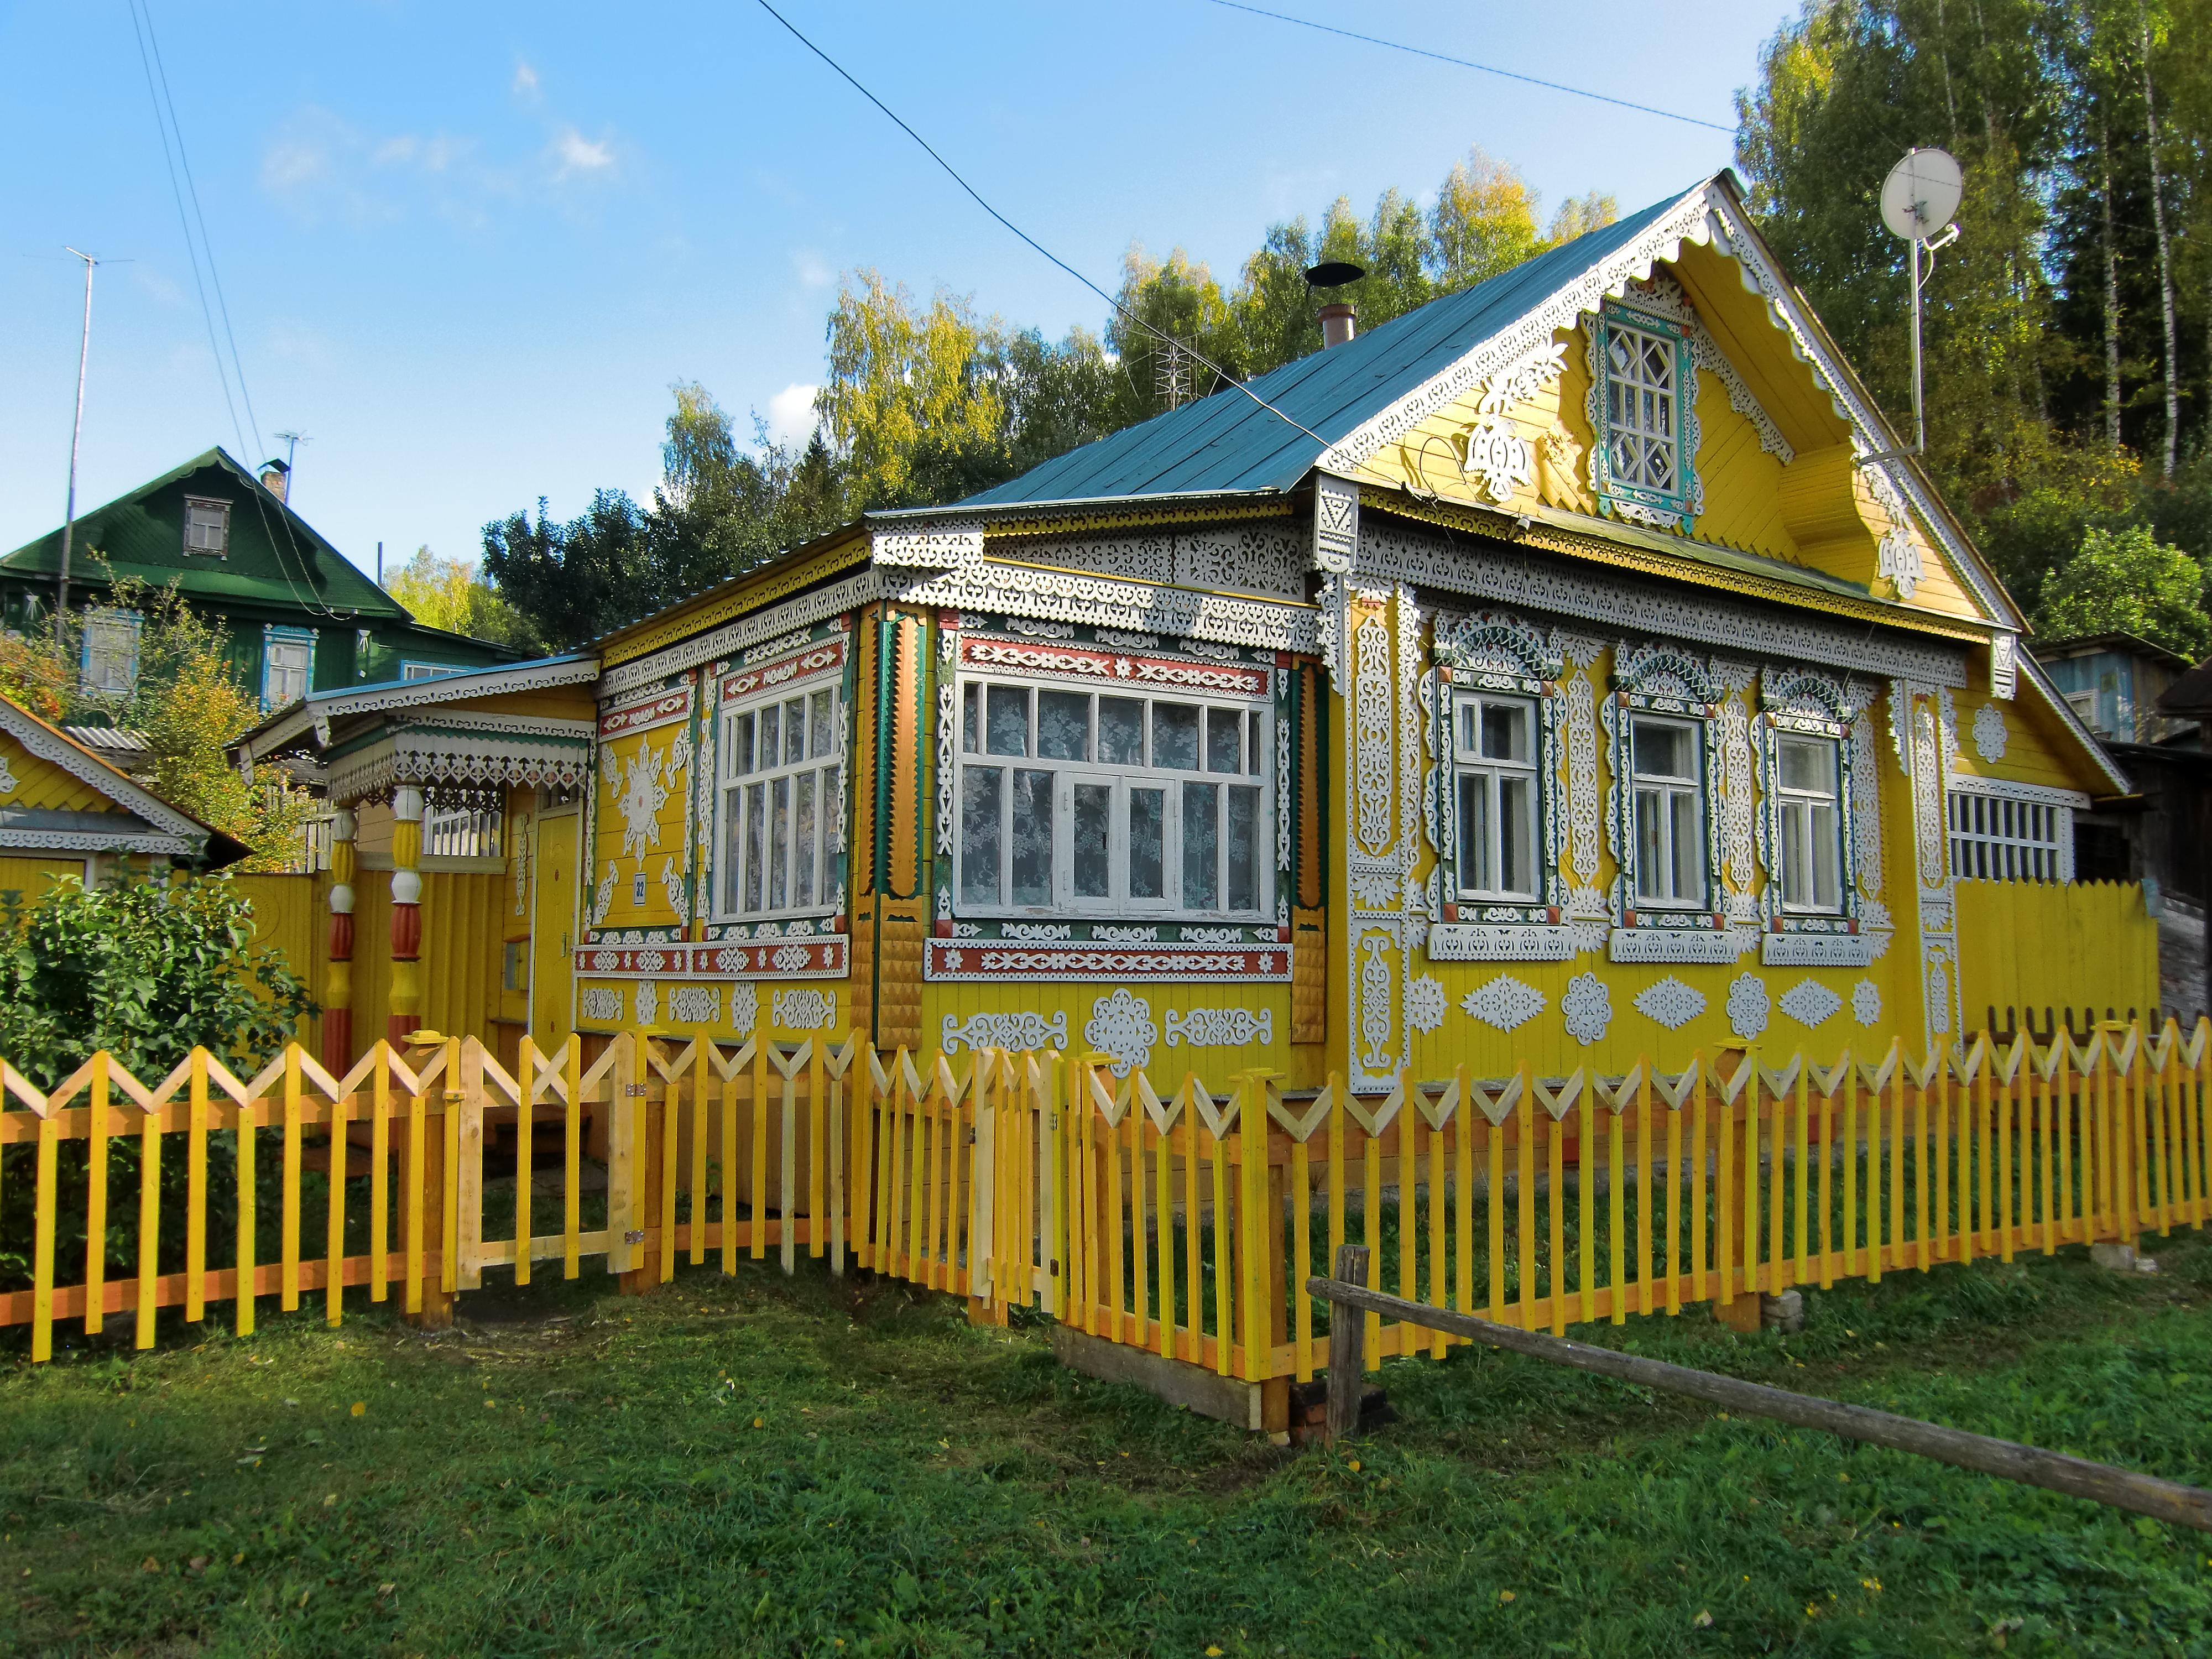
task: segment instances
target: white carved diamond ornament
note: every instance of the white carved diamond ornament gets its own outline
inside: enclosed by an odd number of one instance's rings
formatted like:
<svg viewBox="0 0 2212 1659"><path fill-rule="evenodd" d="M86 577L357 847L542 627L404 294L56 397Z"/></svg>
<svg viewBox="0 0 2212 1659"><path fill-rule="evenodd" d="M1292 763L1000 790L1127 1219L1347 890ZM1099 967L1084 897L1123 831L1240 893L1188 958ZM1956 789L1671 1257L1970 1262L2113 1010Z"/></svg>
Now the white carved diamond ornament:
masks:
<svg viewBox="0 0 2212 1659"><path fill-rule="evenodd" d="M1545 994L1510 975L1500 975L1463 997L1461 1006L1468 1015L1503 1032L1510 1032L1540 1013L1548 1004Z"/></svg>
<svg viewBox="0 0 2212 1659"><path fill-rule="evenodd" d="M1778 999L1778 1007L1791 1019L1808 1028L1816 1028L1838 1012L1842 1006L1842 999L1835 992L1808 976L1792 987Z"/></svg>
<svg viewBox="0 0 2212 1659"><path fill-rule="evenodd" d="M642 858L655 839L658 814L672 792L660 782L662 757L647 738L627 761L626 786L617 800L616 808L624 824L623 856ZM609 772L610 793L613 793L614 773Z"/></svg>
<svg viewBox="0 0 2212 1659"><path fill-rule="evenodd" d="M1996 762L2002 760L2008 746L2008 729L2002 709L1994 702L1986 702L1977 711L1973 722L1973 740L1977 752L1984 761Z"/></svg>
<svg viewBox="0 0 2212 1659"><path fill-rule="evenodd" d="M1562 999L1561 1006L1567 1032L1585 1046L1603 1037L1613 1017L1608 987L1593 973L1587 971L1574 976Z"/></svg>
<svg viewBox="0 0 2212 1659"><path fill-rule="evenodd" d="M1709 1003L1702 993L1671 975L1646 988L1633 999L1633 1006L1643 1014L1671 1030L1676 1030L1705 1012Z"/></svg>

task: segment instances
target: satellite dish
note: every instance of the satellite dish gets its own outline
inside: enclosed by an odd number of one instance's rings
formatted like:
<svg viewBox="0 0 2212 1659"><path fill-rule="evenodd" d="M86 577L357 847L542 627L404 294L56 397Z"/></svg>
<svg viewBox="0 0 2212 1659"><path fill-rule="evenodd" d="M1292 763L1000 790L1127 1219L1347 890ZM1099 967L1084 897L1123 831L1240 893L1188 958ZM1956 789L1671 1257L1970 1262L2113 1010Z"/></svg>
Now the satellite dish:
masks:
<svg viewBox="0 0 2212 1659"><path fill-rule="evenodd" d="M1962 198L1962 174L1957 161L1941 149L1915 149L1909 151L1887 176L1881 193L1881 215L1886 226L1896 236L1909 242L1927 241L1951 221Z"/></svg>
<svg viewBox="0 0 2212 1659"><path fill-rule="evenodd" d="M1350 263L1332 261L1317 264L1304 273L1310 288L1334 288L1361 279L1366 273L1362 267Z"/></svg>

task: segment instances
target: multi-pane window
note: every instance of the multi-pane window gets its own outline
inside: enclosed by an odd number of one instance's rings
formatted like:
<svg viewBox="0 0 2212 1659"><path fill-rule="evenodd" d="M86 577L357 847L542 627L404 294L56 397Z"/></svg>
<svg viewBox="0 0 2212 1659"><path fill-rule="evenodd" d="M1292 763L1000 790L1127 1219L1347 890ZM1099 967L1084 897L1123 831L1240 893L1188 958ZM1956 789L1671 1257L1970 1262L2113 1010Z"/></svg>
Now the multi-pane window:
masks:
<svg viewBox="0 0 2212 1659"><path fill-rule="evenodd" d="M1273 837L1262 822L1265 714L1253 705L1129 696L1014 682L968 680L962 684L957 893L962 907L979 910L1215 915L1257 915L1267 903L1261 843Z"/></svg>
<svg viewBox="0 0 2212 1659"><path fill-rule="evenodd" d="M1453 732L1457 884L1462 896L1526 901L1537 896L1539 879L1536 841L1538 790L1534 705L1524 699L1462 695L1455 703Z"/></svg>
<svg viewBox="0 0 2212 1659"><path fill-rule="evenodd" d="M823 908L835 896L836 821L842 757L837 744L837 691L833 684L769 698L724 715L722 731L722 846L720 908L725 917L767 917Z"/></svg>
<svg viewBox="0 0 2212 1659"><path fill-rule="evenodd" d="M223 556L227 553L231 503L224 500L186 496L185 500L184 551L190 554Z"/></svg>
<svg viewBox="0 0 2212 1659"><path fill-rule="evenodd" d="M309 630L270 627L264 629L262 697L265 708L276 709L305 697L312 682L314 636Z"/></svg>
<svg viewBox="0 0 2212 1659"><path fill-rule="evenodd" d="M1796 911L1835 912L1841 910L1841 850L1838 744L1832 738L1781 734L1776 738L1776 813L1779 842L1778 877L1784 908Z"/></svg>
<svg viewBox="0 0 2212 1659"><path fill-rule="evenodd" d="M127 696L134 688L138 664L138 648L142 619L137 612L111 611L88 613L85 621L82 637L82 678L86 690L112 696Z"/></svg>
<svg viewBox="0 0 2212 1659"><path fill-rule="evenodd" d="M2056 882L2071 878L2072 809L2043 801L1954 790L1948 796L1953 875L1960 879Z"/></svg>
<svg viewBox="0 0 2212 1659"><path fill-rule="evenodd" d="M1679 369L1677 345L1673 339L1608 319L1606 325L1607 409L1609 471L1614 483L1671 497L1680 494L1677 395Z"/></svg>
<svg viewBox="0 0 2212 1659"><path fill-rule="evenodd" d="M1700 908L1706 901L1706 862L1703 801L1701 733L1697 723L1638 714L1632 719L1631 736L1637 897L1640 904Z"/></svg>

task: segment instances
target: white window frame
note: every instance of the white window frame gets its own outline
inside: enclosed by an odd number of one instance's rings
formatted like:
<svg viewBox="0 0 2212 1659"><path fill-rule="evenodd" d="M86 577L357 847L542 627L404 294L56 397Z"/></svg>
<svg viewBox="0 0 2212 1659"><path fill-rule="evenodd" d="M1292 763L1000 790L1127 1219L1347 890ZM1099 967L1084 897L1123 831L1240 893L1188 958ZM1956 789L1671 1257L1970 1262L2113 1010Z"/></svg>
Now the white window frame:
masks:
<svg viewBox="0 0 2212 1659"><path fill-rule="evenodd" d="M1845 914L1850 873L1847 868L1842 743L1837 738L1798 731L1775 731L1768 736L1774 750L1771 811L1773 814L1772 873L1779 912L1790 915L1841 915ZM1790 744L1803 744L1825 750L1828 764L1828 787L1823 790L1792 787L1784 781L1783 750ZM1802 879L1817 887L1817 865L1793 869L1791 853L1791 825L1797 823L1800 851L1812 852L1817 836L1828 846L1833 900L1824 902L1820 896L1792 897L1793 887ZM1824 810L1828 819L1825 834L1819 834L1819 818Z"/></svg>
<svg viewBox="0 0 2212 1659"><path fill-rule="evenodd" d="M1640 919L1647 914L1711 914L1716 908L1711 854L1712 804L1709 789L1706 720L1632 708L1625 710L1629 795L1627 832L1630 841L1632 883L1628 900ZM1686 797L1694 810L1692 840L1698 890L1693 896L1653 896L1645 891L1646 876L1643 850L1643 798L1648 791L1656 793L1663 802ZM1671 727L1686 732L1692 742L1687 774L1645 774L1638 764L1636 737L1639 727L1647 725ZM1669 871L1676 867L1674 815L1670 804L1662 814Z"/></svg>
<svg viewBox="0 0 2212 1659"><path fill-rule="evenodd" d="M1700 431L1696 409L1697 371L1689 329L1674 317L1653 314L1628 302L1607 301L1587 325L1591 382L1587 407L1595 435L1589 462L1592 489L1607 507L1632 520L1678 528L1699 512L1703 495L1696 471ZM1616 470L1616 441L1626 437L1638 446L1664 441L1673 459L1671 485L1663 489L1647 482L1640 466L1632 478ZM1670 386L1662 392L1639 371L1650 342L1670 353L1674 367ZM1646 395L1665 398L1664 437L1656 433L1657 422L1615 419L1615 410L1632 398L1639 415ZM1620 376L1610 356L1616 338L1636 337L1638 373Z"/></svg>
<svg viewBox="0 0 2212 1659"><path fill-rule="evenodd" d="M184 499L184 520L182 536L182 550L187 556L227 557L233 504L228 499L187 495ZM196 532L201 527L195 525L193 516L195 509L208 509L217 515L218 524L214 527L213 545L196 544Z"/></svg>
<svg viewBox="0 0 2212 1659"><path fill-rule="evenodd" d="M849 762L842 740L842 678L830 672L785 683L723 705L717 713L715 836L710 915L716 922L750 923L826 916L836 913L841 895L839 805ZM784 903L770 903L775 871L765 867L761 872L760 903L748 908L745 900L746 855L756 809L772 827L776 784L786 784L787 811L795 806L800 777L814 780L813 862L811 890L803 901L793 896L800 847L795 836L784 842ZM800 757L757 764L761 714L776 710L778 751L787 755L787 704L804 708L806 736ZM740 728L750 721L752 748L740 746ZM817 721L816 699L823 697L826 712Z"/></svg>
<svg viewBox="0 0 2212 1659"><path fill-rule="evenodd" d="M143 624L143 614L135 611L106 609L87 611L82 624L80 670L82 684L88 692L125 697L134 690L139 669L140 642ZM123 658L121 684L109 684L96 672L100 663L117 654ZM111 643L95 645L100 639Z"/></svg>
<svg viewBox="0 0 2212 1659"><path fill-rule="evenodd" d="M1539 701L1531 696L1463 690L1452 696L1449 739L1453 759L1453 796L1450 803L1454 835L1451 849L1457 895L1462 902L1528 904L1538 902L1544 890L1543 811L1544 728ZM1472 830L1467 811L1467 785L1481 780L1492 803L1501 798L1507 781L1525 781L1527 793L1521 816L1528 886L1482 885L1470 879L1468 840ZM1484 756L1480 751L1480 713L1486 706L1508 707L1521 714L1528 758L1516 760ZM1504 812L1490 811L1485 853L1492 871L1503 872ZM1472 746L1466 741L1469 714L1477 722L1477 740Z"/></svg>
<svg viewBox="0 0 2212 1659"><path fill-rule="evenodd" d="M955 689L952 899L956 915L979 918L1073 917L1082 920L1263 923L1274 920L1273 698L1266 693L1247 697L1069 678L961 673ZM1049 894L1042 902L1012 900L1017 772L1050 774L1053 839ZM964 821L971 776L994 770L1000 774L997 898L970 897L969 848ZM1192 787L1214 787L1215 866L1211 907L1185 902L1185 791ZM1107 790L1107 893L1078 894L1075 882L1076 788ZM1132 894L1129 824L1132 791L1160 792L1160 893L1155 896ZM1085 760L1039 756L1039 697L1055 693L1089 698ZM1144 764L1097 760L1101 697L1139 702ZM1154 765L1154 707L1197 708L1199 769ZM1026 754L994 753L988 750L988 710L994 689L1028 698ZM1235 803L1231 790L1251 790L1249 855L1252 903L1232 906L1230 823ZM1206 769L1211 732L1233 725L1238 733L1239 770ZM969 748L971 700L976 713L975 748Z"/></svg>
<svg viewBox="0 0 2212 1659"><path fill-rule="evenodd" d="M1954 880L2071 883L2075 879L2074 815L2089 805L2087 796L2080 793L1960 775L1949 781L1945 797L1946 848Z"/></svg>
<svg viewBox="0 0 2212 1659"><path fill-rule="evenodd" d="M313 690L316 637L314 630L270 624L263 629L261 702L264 710L273 710L304 698ZM280 671L276 653L279 647L305 647L306 661L295 670L289 665ZM279 696L277 675L281 672L288 675L296 671L301 676L298 696Z"/></svg>
<svg viewBox="0 0 2212 1659"><path fill-rule="evenodd" d="M410 660L402 660L400 678L403 682L414 682L465 672L464 665Z"/></svg>

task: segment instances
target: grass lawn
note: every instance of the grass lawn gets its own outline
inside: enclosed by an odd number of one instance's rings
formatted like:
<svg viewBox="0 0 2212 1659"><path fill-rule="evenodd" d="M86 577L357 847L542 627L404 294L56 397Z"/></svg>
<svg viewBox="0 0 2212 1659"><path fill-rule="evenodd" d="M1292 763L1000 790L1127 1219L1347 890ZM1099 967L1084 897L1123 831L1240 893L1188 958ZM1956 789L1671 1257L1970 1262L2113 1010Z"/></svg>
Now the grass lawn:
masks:
<svg viewBox="0 0 2212 1659"><path fill-rule="evenodd" d="M95 1346L33 1369L14 1330L0 1383L0 1654L777 1655L1122 1655L2212 1653L2212 1539L1913 1459L1742 1419L1493 1352L1389 1364L1382 1377L1402 1419L1357 1445L1287 1450L1060 1369L1041 1329L972 1330L952 1303L804 1266L789 1281L769 1261L729 1279L697 1268L647 1298L617 1298L603 1275L465 1297L463 1329L425 1336L362 1304L337 1332L305 1310L246 1340L177 1323L155 1353ZM1808 1294L1805 1333L1740 1339L1695 1312L1576 1334L1710 1369L1899 1410L2200 1483L2212 1482L2212 1242L2149 1239L2166 1271L2154 1279L2100 1274L2076 1252Z"/></svg>

